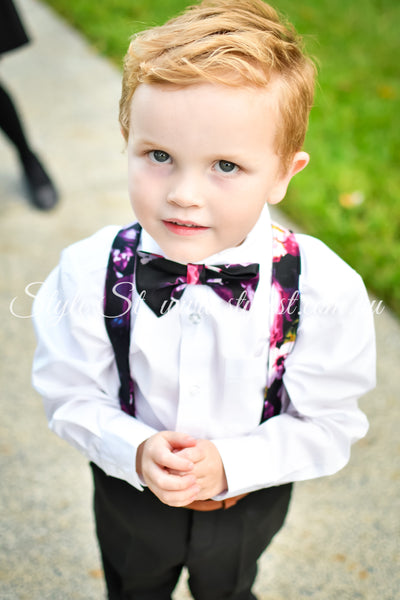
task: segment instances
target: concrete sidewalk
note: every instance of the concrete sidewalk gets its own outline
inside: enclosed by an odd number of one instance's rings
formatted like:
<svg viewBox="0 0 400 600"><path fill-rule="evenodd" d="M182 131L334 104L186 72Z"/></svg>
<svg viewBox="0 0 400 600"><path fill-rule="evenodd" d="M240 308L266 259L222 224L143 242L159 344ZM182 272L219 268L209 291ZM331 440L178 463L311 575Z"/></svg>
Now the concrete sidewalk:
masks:
<svg viewBox="0 0 400 600"><path fill-rule="evenodd" d="M1 507L0 534L0 600L101 600L105 595L91 512L91 484L85 459L48 431L40 399L30 386L30 371L35 342L29 315L35 286L25 291L27 284L42 281L58 260L60 249L110 223L128 223L132 218L126 192L125 159L117 121L117 109L120 90L120 73L105 60L97 56L82 38L37 0L19 0L18 4L34 41L31 45L6 56L1 62L1 82L11 90L24 116L32 140L54 176L63 198L58 209L51 214L37 212L27 204L17 161L6 139L0 135L0 228L2 275L0 291L1 313L1 355L0 380L2 416L0 421ZM311 598L318 600L394 600L399 597L399 484L400 474L398 437L400 370L400 325L386 308L376 319L379 356L379 386L361 402L371 421L369 436L354 447L351 465L335 476L297 485L287 524L262 559L256 590L260 600L297 600ZM190 599L183 581L175 594L175 600Z"/></svg>

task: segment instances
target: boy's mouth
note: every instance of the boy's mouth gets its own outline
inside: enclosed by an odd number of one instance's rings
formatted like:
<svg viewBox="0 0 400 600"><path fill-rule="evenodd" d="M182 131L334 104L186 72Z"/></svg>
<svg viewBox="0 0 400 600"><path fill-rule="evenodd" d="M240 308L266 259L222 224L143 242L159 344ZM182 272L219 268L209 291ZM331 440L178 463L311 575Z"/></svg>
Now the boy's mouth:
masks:
<svg viewBox="0 0 400 600"><path fill-rule="evenodd" d="M188 235L199 232L204 231L208 228L191 221L184 221L171 219L169 220L165 220L163 221L168 230L180 235Z"/></svg>

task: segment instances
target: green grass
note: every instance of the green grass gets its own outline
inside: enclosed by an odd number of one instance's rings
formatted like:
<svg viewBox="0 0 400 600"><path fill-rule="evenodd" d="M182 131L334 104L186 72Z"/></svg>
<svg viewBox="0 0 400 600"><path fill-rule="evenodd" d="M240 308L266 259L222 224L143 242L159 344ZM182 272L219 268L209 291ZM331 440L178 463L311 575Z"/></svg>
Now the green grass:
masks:
<svg viewBox="0 0 400 600"><path fill-rule="evenodd" d="M308 50L319 63L319 83L305 148L311 154L311 164L292 183L287 196L281 207L289 216L310 234L319 237L361 273L369 289L400 315L400 43L398 31L400 19L400 2L396 0L303 0L278 0L272 4L287 16L305 37ZM98 51L120 66L131 36L135 31L163 22L190 4L184 0L102 0L95 2L84 0L45 0L84 33Z"/></svg>

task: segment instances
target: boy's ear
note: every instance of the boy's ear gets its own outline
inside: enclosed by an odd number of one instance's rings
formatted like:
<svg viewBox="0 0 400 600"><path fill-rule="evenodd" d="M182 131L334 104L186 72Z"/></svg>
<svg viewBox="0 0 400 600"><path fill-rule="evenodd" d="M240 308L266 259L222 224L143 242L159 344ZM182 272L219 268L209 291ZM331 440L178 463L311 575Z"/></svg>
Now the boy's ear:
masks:
<svg viewBox="0 0 400 600"><path fill-rule="evenodd" d="M309 154L303 151L300 151L295 154L289 167L285 174L278 179L267 200L267 204L277 204L285 197L288 186L292 177L301 171L308 165L310 158Z"/></svg>

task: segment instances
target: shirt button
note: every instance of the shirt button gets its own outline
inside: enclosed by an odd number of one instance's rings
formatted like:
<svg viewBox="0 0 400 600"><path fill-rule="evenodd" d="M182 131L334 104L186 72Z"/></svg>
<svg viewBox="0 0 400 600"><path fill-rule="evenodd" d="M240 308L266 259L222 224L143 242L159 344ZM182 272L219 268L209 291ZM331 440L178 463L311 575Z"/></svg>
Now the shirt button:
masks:
<svg viewBox="0 0 400 600"><path fill-rule="evenodd" d="M198 313L191 313L189 316L189 320L190 320L192 324L198 324L201 320L201 315Z"/></svg>
<svg viewBox="0 0 400 600"><path fill-rule="evenodd" d="M197 385L193 385L190 390L190 395L192 396L197 396L200 390L200 386L196 384Z"/></svg>

